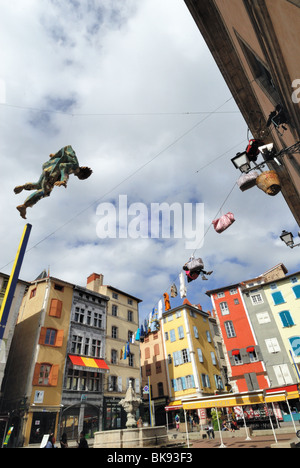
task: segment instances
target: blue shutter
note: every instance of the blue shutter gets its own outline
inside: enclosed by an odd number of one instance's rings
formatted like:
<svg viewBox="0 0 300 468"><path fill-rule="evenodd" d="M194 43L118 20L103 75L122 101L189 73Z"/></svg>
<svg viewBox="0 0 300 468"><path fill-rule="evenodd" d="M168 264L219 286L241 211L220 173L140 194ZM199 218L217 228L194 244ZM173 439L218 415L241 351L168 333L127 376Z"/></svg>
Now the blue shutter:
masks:
<svg viewBox="0 0 300 468"><path fill-rule="evenodd" d="M283 327L289 327L294 325L294 322L289 311L284 311L279 314L279 315L282 322Z"/></svg>
<svg viewBox="0 0 300 468"><path fill-rule="evenodd" d="M292 288L296 297L296 299L300 299L300 285L296 285L298 286L295 286Z"/></svg>
<svg viewBox="0 0 300 468"><path fill-rule="evenodd" d="M195 382L194 377L195 376L191 375L192 385L193 388L195 388Z"/></svg>
<svg viewBox="0 0 300 468"><path fill-rule="evenodd" d="M176 339L175 330L173 329L171 330L170 331L170 341L172 342L176 341Z"/></svg>
<svg viewBox="0 0 300 468"><path fill-rule="evenodd" d="M274 292L276 293L272 293L273 301L274 301L274 305L278 305L283 303L285 302L283 296L281 292Z"/></svg>
<svg viewBox="0 0 300 468"><path fill-rule="evenodd" d="M181 377L182 385L182 389L185 390L186 388L186 382L185 377Z"/></svg>

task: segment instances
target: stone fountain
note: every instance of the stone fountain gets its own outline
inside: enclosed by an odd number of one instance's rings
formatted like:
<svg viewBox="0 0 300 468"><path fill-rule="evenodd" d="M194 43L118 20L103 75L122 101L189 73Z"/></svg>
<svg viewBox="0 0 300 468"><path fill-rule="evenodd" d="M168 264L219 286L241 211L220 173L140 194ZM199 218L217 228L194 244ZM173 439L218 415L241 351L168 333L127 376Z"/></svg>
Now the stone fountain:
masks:
<svg viewBox="0 0 300 468"><path fill-rule="evenodd" d="M136 411L142 403L141 399L137 397L130 381L129 386L126 393L125 398L121 400L119 404L123 407L127 415L126 429L98 432L94 434L94 448L133 448L154 447L158 447L162 445L166 445L168 441L167 431L165 426L153 427L137 427L136 416Z"/></svg>
<svg viewBox="0 0 300 468"><path fill-rule="evenodd" d="M130 379L129 384L129 386L127 390L125 398L120 401L119 405L122 406L127 414L127 418L126 427L129 428L133 428L137 426L137 423L135 418L136 412L139 407L142 403L142 400L136 396L135 392L132 387L132 382Z"/></svg>

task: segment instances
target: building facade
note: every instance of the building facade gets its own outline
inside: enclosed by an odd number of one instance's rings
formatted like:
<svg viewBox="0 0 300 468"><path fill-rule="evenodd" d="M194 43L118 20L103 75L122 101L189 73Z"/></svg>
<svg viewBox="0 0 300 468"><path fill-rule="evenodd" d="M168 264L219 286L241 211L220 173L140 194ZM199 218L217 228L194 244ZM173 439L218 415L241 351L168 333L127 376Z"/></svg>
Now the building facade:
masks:
<svg viewBox="0 0 300 468"><path fill-rule="evenodd" d="M227 286L207 293L211 298L217 316L220 323L229 363L229 379L233 384L235 391L241 391L282 387L299 383L300 379L299 346L299 322L298 318L300 293L300 283L299 272L289 275L287 270L283 264L279 264L256 278L244 281L239 284Z"/></svg>
<svg viewBox="0 0 300 468"><path fill-rule="evenodd" d="M153 420L153 424L158 426L165 425L166 421L165 408L170 403L170 393L169 382L167 376L167 364L164 352L164 343L161 325L158 321L157 330L149 332L140 343L141 368L142 384L143 389L148 387L150 393L144 393L143 395L145 416L144 418L147 423L150 419L149 414L150 410L150 406L152 403L151 411Z"/></svg>
<svg viewBox="0 0 300 468"><path fill-rule="evenodd" d="M238 284L235 284L207 292L211 299L216 316L217 315L226 350L227 360L229 367L228 378L233 391L240 392L255 390L268 387L269 385L266 369L263 360L262 353L254 332L242 294L241 289Z"/></svg>
<svg viewBox="0 0 300 468"><path fill-rule="evenodd" d="M265 143L273 143L278 151L300 142L300 63L297 59L299 52L299 34L300 6L298 0L184 0L211 52L250 130L254 138L264 140ZM275 161L268 163L269 168L276 171L280 178L282 193L299 226L300 224L300 156L299 152L293 151L285 154L279 158L280 167Z"/></svg>
<svg viewBox="0 0 300 468"><path fill-rule="evenodd" d="M103 358L105 351L105 330L108 298L99 294L44 274L30 285L21 305L20 311L6 368L3 401L4 407L11 415L10 424L14 425L14 444L18 446L41 442L43 435L53 433L58 437L62 431L67 432L68 436L76 438L81 430L90 431L99 430L103 411L103 374L110 370Z"/></svg>
<svg viewBox="0 0 300 468"><path fill-rule="evenodd" d="M125 427L126 417L124 410L119 405L120 400L124 398L129 384L129 380L131 380L136 393L140 395L141 389L140 356L139 351L139 343L132 343L132 339L136 332L139 326L139 304L141 300L133 296L110 285L103 285L103 275L94 273L87 278L87 288L92 291L98 292L110 298L109 302L106 325L106 351L105 358L110 368L110 374L105 376L104 387L104 405L103 430L115 429Z"/></svg>
<svg viewBox="0 0 300 468"><path fill-rule="evenodd" d="M60 433L65 432L69 438L76 438L78 432L83 431L90 434L102 427L104 383L104 377L110 370L104 359L105 351L106 325L108 297L99 294L78 286L74 286L70 320L69 336L67 347L67 354L61 403L62 407L60 420Z"/></svg>

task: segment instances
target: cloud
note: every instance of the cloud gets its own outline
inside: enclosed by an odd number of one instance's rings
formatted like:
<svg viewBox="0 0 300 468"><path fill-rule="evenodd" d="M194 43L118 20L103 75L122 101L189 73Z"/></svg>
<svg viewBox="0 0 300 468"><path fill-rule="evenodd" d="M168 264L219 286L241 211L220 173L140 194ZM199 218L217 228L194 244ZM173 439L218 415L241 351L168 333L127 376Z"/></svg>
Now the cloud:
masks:
<svg viewBox="0 0 300 468"><path fill-rule="evenodd" d="M235 184L238 174L229 160L246 147L247 127L189 12L181 0L138 0L66 1L14 0L0 3L0 12L3 23L0 33L0 40L7 45L3 51L1 83L5 83L6 105L0 105L2 171L0 176L1 212L1 271L9 274L24 224L15 207L22 202L28 193L13 194L13 186L39 179L42 165L50 154L69 144L73 146L81 164L93 168L93 175L83 182L71 175L67 189L56 187L49 198L44 199L28 211L28 221L33 225L29 246L21 272L22 279L33 280L48 264L52 275L83 286L91 272L103 273L105 281L142 299L141 316L149 313L179 274L192 252L184 247L186 239L118 239L100 239L97 233L97 207L106 201L117 206L120 195L127 195L129 204L142 202L149 210L152 203L204 203L204 246L195 253L204 259L205 266L214 272L207 282L199 280L189 284L188 297L192 303L201 303L204 309L212 307L204 291L257 276L282 261L291 272L299 270L299 262L293 252L285 247L278 237L283 228L297 232L297 226L281 194L273 198L266 195L256 187L243 194ZM222 207L222 212L232 211L236 218L235 224L220 236L210 224ZM178 297L171 305L181 303Z"/></svg>

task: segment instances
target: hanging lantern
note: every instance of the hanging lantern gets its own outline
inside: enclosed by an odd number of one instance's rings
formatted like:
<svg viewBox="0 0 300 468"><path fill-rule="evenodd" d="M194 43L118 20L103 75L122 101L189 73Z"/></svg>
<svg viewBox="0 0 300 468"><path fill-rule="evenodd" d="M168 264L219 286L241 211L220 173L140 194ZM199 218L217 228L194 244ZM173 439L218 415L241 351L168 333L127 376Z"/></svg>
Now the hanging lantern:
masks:
<svg viewBox="0 0 300 468"><path fill-rule="evenodd" d="M280 180L278 174L274 171L270 170L272 171L266 171L259 175L257 179L256 180L256 185L267 194L271 196L275 196L276 195L281 191L281 187Z"/></svg>

